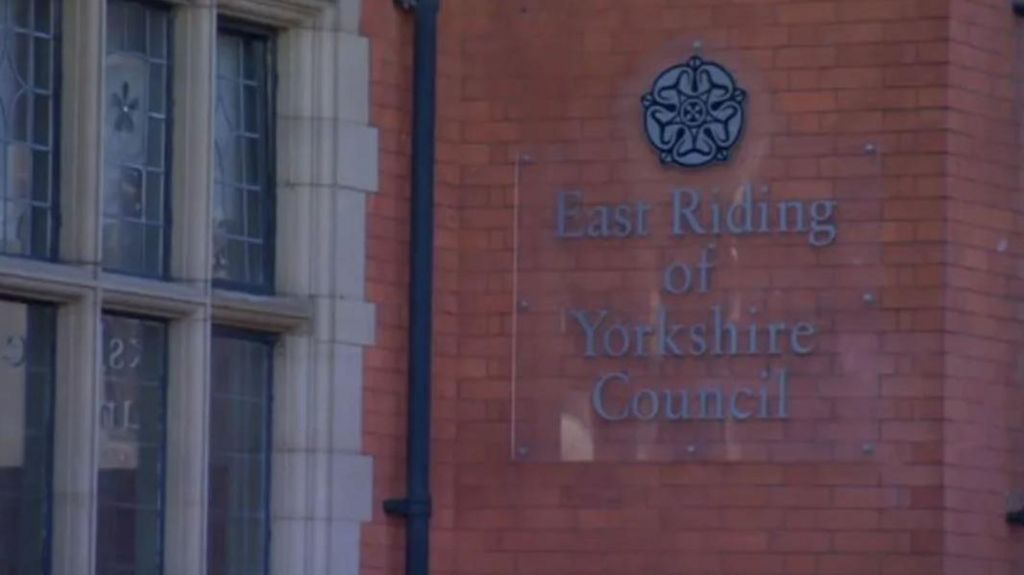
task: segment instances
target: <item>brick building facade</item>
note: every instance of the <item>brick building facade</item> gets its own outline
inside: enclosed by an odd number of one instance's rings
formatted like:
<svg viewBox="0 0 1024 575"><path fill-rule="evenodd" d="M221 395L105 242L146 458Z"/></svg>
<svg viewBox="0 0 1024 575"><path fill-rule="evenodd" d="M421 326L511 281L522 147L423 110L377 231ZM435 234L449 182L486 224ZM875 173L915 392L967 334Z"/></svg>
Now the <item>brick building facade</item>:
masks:
<svg viewBox="0 0 1024 575"><path fill-rule="evenodd" d="M1011 520L1024 506L1021 292L1024 287L1024 205L1021 198L1022 23L1007 0L442 0L438 49L433 343L431 572L440 575L566 574L819 575L1019 575L1024 573L1024 536ZM0 575L398 575L404 572L405 525L381 504L406 495L414 29L410 13L385 0L0 0Z"/></svg>
<svg viewBox="0 0 1024 575"><path fill-rule="evenodd" d="M1013 574L1024 568L1020 534L1004 520L1021 486L1020 294L1020 24L1005 1L935 0L713 2L653 0L514 1L445 0L441 14L438 132L433 567L434 573ZM745 178L771 184L775 197L836 200L839 241L827 250L736 242L746 259L719 273L724 288L808 296L819 333L814 357L794 360L793 386L825 402L810 432L823 450L787 458L771 449L788 445L785 433L759 453L741 436L735 452L668 456L640 462L634 453L584 456L583 462L517 453L515 379L528 386L514 328L520 296L538 277L514 273L533 245L516 235L554 234L550 213L530 204L571 188L622 201L678 186L730 185ZM365 451L374 457L374 494L378 500L403 491L405 310L411 26L406 16L383 3L365 6L361 28L372 44L372 121L381 133L381 189L369 202L367 290L377 309L377 342L365 355ZM698 40L701 54L730 68L749 94L749 132L728 164L692 171L663 167L644 136L640 99L659 72L690 57ZM629 289L641 265L621 267L615 242L575 245L565 281L609 282L609 291ZM363 533L363 574L401 573L402 527L377 506ZM533 440L558 443L558 434L541 429ZM560 336L580 347L583 337L569 328ZM786 315L796 320L799 302L785 301ZM792 415L806 418L810 402ZM538 351L541 363L558 356ZM529 228L531 214L545 223Z"/></svg>

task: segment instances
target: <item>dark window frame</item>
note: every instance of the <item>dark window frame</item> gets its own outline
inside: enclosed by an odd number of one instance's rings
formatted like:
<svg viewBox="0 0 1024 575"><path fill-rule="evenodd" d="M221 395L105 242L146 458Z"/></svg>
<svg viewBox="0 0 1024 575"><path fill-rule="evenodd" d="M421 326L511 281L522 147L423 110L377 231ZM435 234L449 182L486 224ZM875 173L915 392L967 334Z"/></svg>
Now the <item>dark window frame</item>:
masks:
<svg viewBox="0 0 1024 575"><path fill-rule="evenodd" d="M164 339L161 351L163 368L160 380L161 400L164 409L161 424L161 456L159 461L160 477L160 492L157 501L159 512L158 555L157 559L160 573L165 573L165 550L167 498L167 475L169 405L170 345L170 319L162 317L114 310L103 309L100 314L101 326L104 318L108 317L162 324ZM101 363L102 368L101 383L106 384L106 339L102 327L100 331ZM95 568L99 568L98 535L93 543L95 556L94 560ZM98 498L94 510L94 521L98 526L100 502ZM97 465L94 478L97 482L98 491L98 474L100 470Z"/></svg>
<svg viewBox="0 0 1024 575"><path fill-rule="evenodd" d="M60 260L61 252L60 240L62 223L61 208L61 152L63 76L63 14L64 0L47 0L51 6L51 19L52 33L50 37L51 47L51 71L52 75L49 96L51 100L50 145L50 169L47 174L50 179L50 206L48 206L50 231L49 245L43 254L19 253L0 250L0 256L41 261L56 262ZM6 210L7 193L5 189L0 188L0 209ZM35 66L32 62L33 73Z"/></svg>
<svg viewBox="0 0 1024 575"><path fill-rule="evenodd" d="M265 522L263 536L263 573L257 575L270 575L270 556L272 536L271 513L271 500L273 461L273 414L275 401L274 384L275 355L280 335L231 326L215 324L212 329L211 340L211 350L213 346L213 339L218 337L239 340L266 346L269 352L267 370L267 380L265 426L264 431L267 443L264 455L266 459L263 476L265 487L262 505L265 512ZM206 463L207 473L210 467L209 457L211 453L208 446L208 459ZM210 491L207 495L207 503L209 503ZM206 443L209 447L209 436ZM205 544L209 545L208 537ZM209 555L209 550L207 550L207 560Z"/></svg>
<svg viewBox="0 0 1024 575"><path fill-rule="evenodd" d="M266 125L266 140L263 147L263 153L267 159L265 200L266 204L263 215L265 256L264 282L260 284L234 280L213 278L212 283L214 288L260 295L272 295L276 292L277 206L277 94L278 87L277 52L277 29L227 16L219 16L217 24L217 35L226 34L266 43L265 63L266 67L266 107L264 121ZM216 96L215 98L214 121L216 121ZM211 239L216 237L216 230L212 230ZM215 185L214 194L218 193Z"/></svg>
<svg viewBox="0 0 1024 575"><path fill-rule="evenodd" d="M54 304L29 301L28 304L51 315L50 321L53 332L47 352L52 362L49 374L50 394L48 405L49 418L46 431L48 435L46 461L46 488L47 494L44 515L43 555L42 562L44 575L48 575L52 570L54 484L56 449L56 418L57 375L58 307ZM29 320L28 325L30 330L35 322ZM32 335L29 331L28 338Z"/></svg>
<svg viewBox="0 0 1024 575"><path fill-rule="evenodd" d="M117 268L108 268L101 261L101 266L106 273L163 281L172 281L171 265L174 229L172 202L174 190L173 169L173 151L175 143L174 130L175 117L174 113L175 61L174 55L175 43L175 21L178 12L174 4L159 0L118 0L125 4L136 4L151 9L163 11L167 16L166 58L163 64L166 68L165 105L165 123L166 138L164 154L163 179L163 203L161 214L163 218L161 243L162 251L162 259L157 273L153 274ZM105 33L102 54L105 63L108 37ZM101 188L99 201L103 203L106 190ZM101 231L107 216L101 215ZM100 170L108 169L104 163Z"/></svg>
<svg viewBox="0 0 1024 575"><path fill-rule="evenodd" d="M61 252L61 230L63 221L61 207L62 188L61 183L61 150L62 142L61 133L63 104L62 104L64 71L63 66L63 0L53 0L54 36L54 67L53 92L54 104L53 151L51 174L53 189L53 204L52 221L53 237L49 251L50 261L59 261Z"/></svg>
<svg viewBox="0 0 1024 575"><path fill-rule="evenodd" d="M43 529L40 552L40 564L42 568L42 575L49 575L52 571L54 487L56 432L57 363L58 317L58 306L51 302L35 300L19 296L3 295L0 299L0 303L5 302L26 306L28 317L26 324L26 344L30 340L34 326L37 322L33 320L32 313L48 314L48 322L53 331L48 345L44 353L49 357L51 363L48 369L49 398L46 406L48 417L45 427L47 437L44 467L45 483L44 487L46 496L42 513ZM31 369L26 358L26 369ZM40 353L26 351L26 356L31 353Z"/></svg>

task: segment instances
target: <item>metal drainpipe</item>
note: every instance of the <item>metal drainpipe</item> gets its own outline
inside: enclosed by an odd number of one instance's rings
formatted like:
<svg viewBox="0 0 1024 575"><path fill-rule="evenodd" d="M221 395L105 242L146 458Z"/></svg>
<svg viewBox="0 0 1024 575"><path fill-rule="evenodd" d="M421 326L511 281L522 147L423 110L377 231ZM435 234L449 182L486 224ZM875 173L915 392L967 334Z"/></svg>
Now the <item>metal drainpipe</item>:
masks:
<svg viewBox="0 0 1024 575"><path fill-rule="evenodd" d="M435 153L437 21L441 0L395 0L402 9L413 11L415 19L413 103L411 211L408 364L407 494L404 498L387 500L383 505L385 513L406 518L406 575L427 575L429 571L429 535L431 510L430 471L432 348L432 312L434 244L434 175Z"/></svg>

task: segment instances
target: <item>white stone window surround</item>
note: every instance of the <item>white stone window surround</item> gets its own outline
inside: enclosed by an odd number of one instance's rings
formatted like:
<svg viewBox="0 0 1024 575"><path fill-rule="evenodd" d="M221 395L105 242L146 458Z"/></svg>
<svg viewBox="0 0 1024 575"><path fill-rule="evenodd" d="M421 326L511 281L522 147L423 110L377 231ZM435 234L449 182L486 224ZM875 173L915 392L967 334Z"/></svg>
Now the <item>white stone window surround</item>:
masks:
<svg viewBox="0 0 1024 575"><path fill-rule="evenodd" d="M100 265L102 130L107 95L103 93L105 0L63 0L60 200L62 217L60 263L0 256L0 293L59 304L52 568L53 575L92 575L94 571L98 413L102 377L100 317L104 310L139 313L169 321L168 431L164 567L165 575L205 575L206 446L211 332L215 323L280 334L275 353L271 515L271 575L358 574L360 524L371 516L371 461L362 451L362 348L373 343L375 318L364 292L366 195L377 191L377 132L369 124L369 45L358 33L359 0L174 0L174 96L171 283L104 273ZM276 295L268 298L213 289L210 276L214 65L218 14L272 26L277 30L277 246Z"/></svg>

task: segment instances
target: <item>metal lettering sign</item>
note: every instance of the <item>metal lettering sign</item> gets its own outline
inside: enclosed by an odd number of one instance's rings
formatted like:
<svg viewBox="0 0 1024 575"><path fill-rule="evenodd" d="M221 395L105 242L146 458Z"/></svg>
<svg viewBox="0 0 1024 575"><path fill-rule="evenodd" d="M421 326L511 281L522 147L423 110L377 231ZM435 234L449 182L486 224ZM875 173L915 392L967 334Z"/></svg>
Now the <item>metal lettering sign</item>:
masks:
<svg viewBox="0 0 1024 575"><path fill-rule="evenodd" d="M634 89L642 104L642 130L636 130L636 108L614 108L609 126L632 125L623 144L590 155L575 142L539 142L520 157L515 174L511 332L512 457L522 461L674 461L694 459L767 462L860 460L873 454L886 408L883 383L899 369L879 348L878 337L894 321L880 303L879 285L890 277L874 200L884 196L881 155L870 141L848 158L850 177L833 179L828 164L775 145L777 135L790 133L786 117L775 110L756 69L725 66L696 54ZM663 169L644 151L649 144L660 159Z"/></svg>
<svg viewBox="0 0 1024 575"><path fill-rule="evenodd" d="M512 457L522 461L676 461L696 458L724 461L788 461L859 460L870 455L879 435L882 381L896 368L878 351L876 329L888 320L878 303L876 284L884 275L882 244L873 221L863 219L857 200L847 201L829 183L780 180L770 156L736 164L734 169L685 173L647 168L629 173L630 179L584 181L586 172L570 172L558 149L532 156L523 171L517 209L513 286L515 297L509 325L512 335ZM764 126L773 119L760 120L745 133L752 151L763 150ZM859 185L874 186L877 163L867 160Z"/></svg>
<svg viewBox="0 0 1024 575"><path fill-rule="evenodd" d="M718 262L717 239L726 236L741 236L793 234L813 248L830 247L838 237L837 202L831 199L775 201L765 186L755 198L754 184L743 184L728 205L707 198L698 190L677 188L663 204L672 208L660 227L651 223L651 214L656 211L652 201L605 204L588 201L582 191L560 192L554 197L555 237L559 239L646 239L661 232L678 241L711 237L710 242L700 247L696 261L673 260L661 272L661 302L646 310L638 317L629 317L604 307L590 309L574 306L566 310L568 330L580 340L584 359L626 359L779 358L810 355L815 350L818 328L812 321L784 319L766 323L754 317L730 317L720 301L711 304L702 318L693 314L686 323L673 316L667 304L675 298L686 299L711 293ZM706 385L698 389L635 388L628 372L618 369L598 375L591 393L591 406L600 419L611 422L628 420L649 421L788 419L788 370L763 370L756 388L748 384L730 389ZM621 395L613 407L607 393L615 387Z"/></svg>
<svg viewBox="0 0 1024 575"><path fill-rule="evenodd" d="M731 73L717 63L706 61L695 54L688 62L670 68L661 73L655 81L650 92L643 96L644 121L647 137L652 145L658 152L663 163L674 164L687 168L696 168L727 161L733 149L740 141L744 127L746 92L738 86Z"/></svg>

